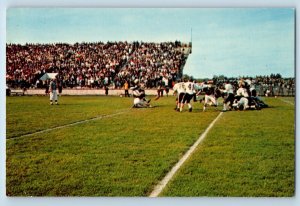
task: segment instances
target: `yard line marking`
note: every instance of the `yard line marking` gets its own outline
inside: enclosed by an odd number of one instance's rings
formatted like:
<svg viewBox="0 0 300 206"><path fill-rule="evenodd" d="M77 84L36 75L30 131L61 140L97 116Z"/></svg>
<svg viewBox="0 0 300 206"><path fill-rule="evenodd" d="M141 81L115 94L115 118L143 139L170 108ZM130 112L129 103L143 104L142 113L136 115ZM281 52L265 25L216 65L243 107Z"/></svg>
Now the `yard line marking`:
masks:
<svg viewBox="0 0 300 206"><path fill-rule="evenodd" d="M6 141L14 139L17 139L33 135L47 132L67 127L72 126L79 124L85 123L91 121L97 120L105 118L107 118L119 115L125 113L127 112L125 111L129 111L128 108L127 110L118 112L113 114L103 115L88 119L84 120L82 120L68 124L47 129L31 133L23 135L13 137L6 139Z"/></svg>
<svg viewBox="0 0 300 206"><path fill-rule="evenodd" d="M280 100L284 102L294 106L294 102L292 102L279 98Z"/></svg>
<svg viewBox="0 0 300 206"><path fill-rule="evenodd" d="M156 185L154 189L149 196L150 197L157 197L162 191L178 170L183 164L191 155L195 150L197 147L204 139L207 135L207 134L214 125L218 119L222 116L223 112L220 112L218 116L215 118L201 135L198 139L190 148L184 155L176 164L160 182Z"/></svg>

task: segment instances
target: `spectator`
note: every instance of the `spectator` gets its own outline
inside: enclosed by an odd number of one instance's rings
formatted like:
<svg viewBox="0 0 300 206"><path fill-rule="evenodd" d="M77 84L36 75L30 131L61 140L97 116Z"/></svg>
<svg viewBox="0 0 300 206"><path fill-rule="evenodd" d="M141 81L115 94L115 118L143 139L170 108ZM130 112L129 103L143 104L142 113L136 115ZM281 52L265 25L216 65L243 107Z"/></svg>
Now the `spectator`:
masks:
<svg viewBox="0 0 300 206"><path fill-rule="evenodd" d="M125 93L125 97L129 97L129 91L128 93L129 87L129 85L127 80L126 79L124 86Z"/></svg>

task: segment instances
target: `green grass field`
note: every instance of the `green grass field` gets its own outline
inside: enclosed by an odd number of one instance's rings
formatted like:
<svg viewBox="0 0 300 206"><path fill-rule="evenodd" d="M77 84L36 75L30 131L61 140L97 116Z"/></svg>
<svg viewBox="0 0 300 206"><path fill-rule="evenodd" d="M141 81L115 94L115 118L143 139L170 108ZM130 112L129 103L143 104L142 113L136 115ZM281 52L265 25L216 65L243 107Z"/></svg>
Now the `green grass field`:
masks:
<svg viewBox="0 0 300 206"><path fill-rule="evenodd" d="M218 115L222 108L210 108L204 113L197 102L192 113L186 111L179 113L174 111L175 97L165 97L153 102L154 108L144 109L131 109L132 98L93 96L63 96L60 100L60 105L49 106L48 97L34 96L26 97L10 97L6 98L7 112L6 116L7 142L6 190L8 196L148 196L153 189L205 130ZM294 114L293 98L284 98L288 103L275 98L264 99L271 107L260 111L230 112L224 113L192 155L183 165L160 195L165 196L294 196L295 159ZM79 124L69 125L84 120L90 120Z"/></svg>

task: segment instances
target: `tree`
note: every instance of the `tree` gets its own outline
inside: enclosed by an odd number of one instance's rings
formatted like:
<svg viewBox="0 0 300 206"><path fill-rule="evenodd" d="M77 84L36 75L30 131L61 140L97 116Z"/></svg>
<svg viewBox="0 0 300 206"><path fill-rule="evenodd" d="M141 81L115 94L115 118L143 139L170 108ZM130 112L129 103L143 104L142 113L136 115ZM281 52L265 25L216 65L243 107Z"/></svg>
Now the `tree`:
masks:
<svg viewBox="0 0 300 206"><path fill-rule="evenodd" d="M281 74L277 73L275 77L277 79L281 79L282 78Z"/></svg>

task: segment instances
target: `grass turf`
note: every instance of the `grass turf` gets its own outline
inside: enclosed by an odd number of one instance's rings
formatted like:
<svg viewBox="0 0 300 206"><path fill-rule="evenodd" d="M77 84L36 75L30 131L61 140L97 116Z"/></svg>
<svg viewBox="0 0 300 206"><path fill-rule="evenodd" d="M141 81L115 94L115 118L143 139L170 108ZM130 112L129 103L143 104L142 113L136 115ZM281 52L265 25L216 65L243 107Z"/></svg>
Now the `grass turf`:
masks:
<svg viewBox="0 0 300 206"><path fill-rule="evenodd" d="M157 107L150 109L130 109L132 98L108 97L80 97L62 96L59 106L50 106L47 97L7 97L7 155L7 195L12 196L148 196L154 187L197 139L219 112L212 108L203 113L197 104L192 113L184 112L180 114L173 110L175 100L174 97L163 98L153 103ZM272 141L272 136L284 129L280 122L294 116L292 106L274 99L268 99L268 102L276 107L260 111L230 112L224 114L221 121L213 129L205 141L164 192L163 196L253 196L289 196L292 192L294 168L293 161L294 143L290 136L294 133L288 124L288 141L281 147L280 154L276 140ZM264 191L253 192L253 187L245 187L242 191L240 185L235 189L236 182L253 182L262 178L269 179L268 172L274 171L274 162L283 167L275 167L282 176L273 174L272 184L267 183ZM47 132L19 138L18 136L106 114L113 114L119 111L125 111L125 113L109 118L96 120ZM237 119L242 115L248 115L249 122L257 122L264 134L259 138L255 138L256 133L249 129L240 139L236 137L242 128L246 128L246 123L239 125ZM275 121L279 131L273 132L272 127L267 123L273 122L274 116L284 114L286 118ZM212 187L214 176L220 177L218 186L223 192L227 190L232 192L222 193ZM206 163L209 177L197 170L203 170L198 161ZM261 163L261 172L257 173L254 167L256 163ZM283 193L276 192L278 185L282 186ZM198 181L197 174L208 181ZM224 126L227 121L231 121L230 128ZM228 167L235 162L237 166L232 169ZM282 178L287 178L287 183L283 183ZM279 145L283 140L277 137ZM259 142L260 138L269 140ZM261 180L256 184L261 187ZM246 135L252 134L251 139ZM214 161L220 161L217 165ZM222 173L226 175L217 175Z"/></svg>
<svg viewBox="0 0 300 206"><path fill-rule="evenodd" d="M161 195L166 196L254 196L281 197L293 196L295 191L295 157L294 106L274 98L269 98L265 101L273 107L259 111L229 112L225 113L222 117L215 125L202 144L192 156L180 170ZM293 102L294 98L284 98L285 101Z"/></svg>
<svg viewBox="0 0 300 206"><path fill-rule="evenodd" d="M184 152L188 149L205 129L210 122L218 115L218 111L214 110L205 114L204 118L200 118L201 114L199 106L193 113L184 112L180 114L173 110L175 97L163 98L153 103L158 107L150 109L129 109L133 100L117 97L64 97L62 104L66 106L51 106L41 97L21 97L17 100L8 98L7 112L10 117L10 122L23 121L23 128L26 128L26 133L36 131L35 123L40 130L105 113L112 113L125 108L129 111L114 117L92 121L47 132L19 138L12 135L15 128L10 128L12 124L8 124L7 158L7 195L12 196L138 196L147 196L158 182L180 158ZM39 120L40 109L48 108L47 114L49 114L47 123L43 124L43 121ZM26 105L36 105L34 110L29 106L14 110L22 105L26 101ZM35 103L45 101L43 105ZM72 114L72 110L79 113ZM64 114L60 118L57 114Z"/></svg>
<svg viewBox="0 0 300 206"><path fill-rule="evenodd" d="M23 97L8 97L6 102L7 108L6 118L7 138L12 138L31 133L71 123L96 117L101 115L108 114L130 108L132 102L128 99L116 97L112 97L78 96L79 97L65 96L59 98L59 105L49 105L49 97L33 96L25 96Z"/></svg>

